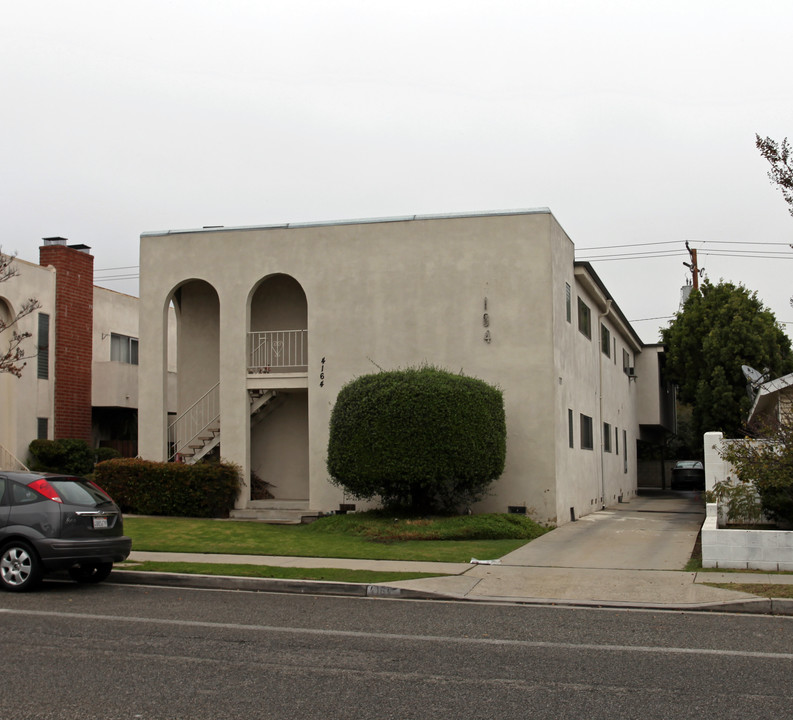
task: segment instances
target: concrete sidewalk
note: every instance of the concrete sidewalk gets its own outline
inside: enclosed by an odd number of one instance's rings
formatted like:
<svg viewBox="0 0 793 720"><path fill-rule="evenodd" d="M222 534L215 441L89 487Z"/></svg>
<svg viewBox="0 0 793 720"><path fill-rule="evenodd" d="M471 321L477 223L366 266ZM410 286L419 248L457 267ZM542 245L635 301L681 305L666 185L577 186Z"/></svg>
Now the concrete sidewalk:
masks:
<svg viewBox="0 0 793 720"><path fill-rule="evenodd" d="M684 572L704 518L704 506L698 493L643 496L566 524L490 564L412 562L266 556L215 555L132 552L131 561L151 560L271 565L285 567L333 568L441 573L445 576L367 586L342 583L240 579L180 576L179 585L246 588L309 593L316 591L380 596L427 597L463 600L672 609L717 610L793 614L793 600L771 600L731 590L708 587L705 582L793 583L793 576L758 574ZM155 581L155 574L116 571L113 579L140 582ZM164 583L175 576L162 574Z"/></svg>

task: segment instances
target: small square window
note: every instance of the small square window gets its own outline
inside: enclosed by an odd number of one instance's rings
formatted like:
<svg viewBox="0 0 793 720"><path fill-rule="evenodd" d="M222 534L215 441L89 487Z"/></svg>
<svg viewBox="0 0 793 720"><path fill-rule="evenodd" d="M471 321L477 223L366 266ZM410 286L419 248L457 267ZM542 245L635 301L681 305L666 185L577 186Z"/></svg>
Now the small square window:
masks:
<svg viewBox="0 0 793 720"><path fill-rule="evenodd" d="M111 361L114 361L136 365L138 364L138 339L122 335L111 333Z"/></svg>

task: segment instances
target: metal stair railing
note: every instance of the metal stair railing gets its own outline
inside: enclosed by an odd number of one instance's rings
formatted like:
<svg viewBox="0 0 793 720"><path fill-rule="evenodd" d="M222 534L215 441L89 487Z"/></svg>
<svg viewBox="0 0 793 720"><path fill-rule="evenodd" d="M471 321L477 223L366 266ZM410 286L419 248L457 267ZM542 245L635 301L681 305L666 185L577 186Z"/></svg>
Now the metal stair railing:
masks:
<svg viewBox="0 0 793 720"><path fill-rule="evenodd" d="M219 397L219 382L181 414L168 428L169 461L175 460L182 454L203 435L213 429L219 430L220 424Z"/></svg>
<svg viewBox="0 0 793 720"><path fill-rule="evenodd" d="M22 463L14 454L2 445L0 445L0 469L15 471L27 471L30 469Z"/></svg>

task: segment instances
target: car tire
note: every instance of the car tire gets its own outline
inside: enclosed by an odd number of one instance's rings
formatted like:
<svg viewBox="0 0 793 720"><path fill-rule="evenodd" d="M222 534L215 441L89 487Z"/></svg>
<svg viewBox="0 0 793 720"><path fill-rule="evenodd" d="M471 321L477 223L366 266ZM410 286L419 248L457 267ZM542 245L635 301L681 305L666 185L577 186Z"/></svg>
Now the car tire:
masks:
<svg viewBox="0 0 793 720"><path fill-rule="evenodd" d="M111 561L106 563L88 564L83 563L73 567L68 570L70 577L77 582L82 583L98 583L106 579L111 573L113 566Z"/></svg>
<svg viewBox="0 0 793 720"><path fill-rule="evenodd" d="M20 541L13 541L3 546L0 552L0 587L13 592L24 592L34 589L39 583L42 577L42 569L40 561L35 551L27 543Z"/></svg>

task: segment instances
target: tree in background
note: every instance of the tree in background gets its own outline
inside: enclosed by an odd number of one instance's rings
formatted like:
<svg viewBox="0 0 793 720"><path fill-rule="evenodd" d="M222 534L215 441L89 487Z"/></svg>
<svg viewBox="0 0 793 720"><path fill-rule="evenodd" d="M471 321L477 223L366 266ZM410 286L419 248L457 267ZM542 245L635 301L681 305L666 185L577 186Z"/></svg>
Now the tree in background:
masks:
<svg viewBox="0 0 793 720"><path fill-rule="evenodd" d="M506 424L502 392L482 381L431 367L388 371L362 376L344 386L338 396L331 416L327 465L332 481L358 499L380 498L386 507L421 514L433 511L454 511L480 498L503 471L506 451Z"/></svg>
<svg viewBox="0 0 793 720"><path fill-rule="evenodd" d="M25 352L22 346L23 341L31 336L31 332L18 332L15 326L24 317L30 314L40 307L39 301L30 297L15 314L11 311L8 318L4 314L5 307L0 307L0 334L10 330L11 336L8 342L8 348L4 353L0 348L0 373L9 373L19 378L25 365L24 359ZM2 253L0 248L0 283L8 281L19 274L13 263L14 257Z"/></svg>
<svg viewBox="0 0 793 720"><path fill-rule="evenodd" d="M756 145L762 156L771 164L771 169L768 173L770 180L779 187L785 200L789 206L789 211L793 216L793 156L786 137L780 144L768 137L764 139L756 134Z"/></svg>
<svg viewBox="0 0 793 720"><path fill-rule="evenodd" d="M770 310L766 309L755 293L742 286L724 282L714 285L705 280L699 292L692 292L682 309L668 327L662 331L662 339L666 347L665 377L678 386L678 400L692 406L692 429L701 449L703 433L710 431L721 431L728 437L735 437L739 432L751 406L741 366L748 365L761 370L768 368L772 378L793 371L793 354L790 341Z"/></svg>

